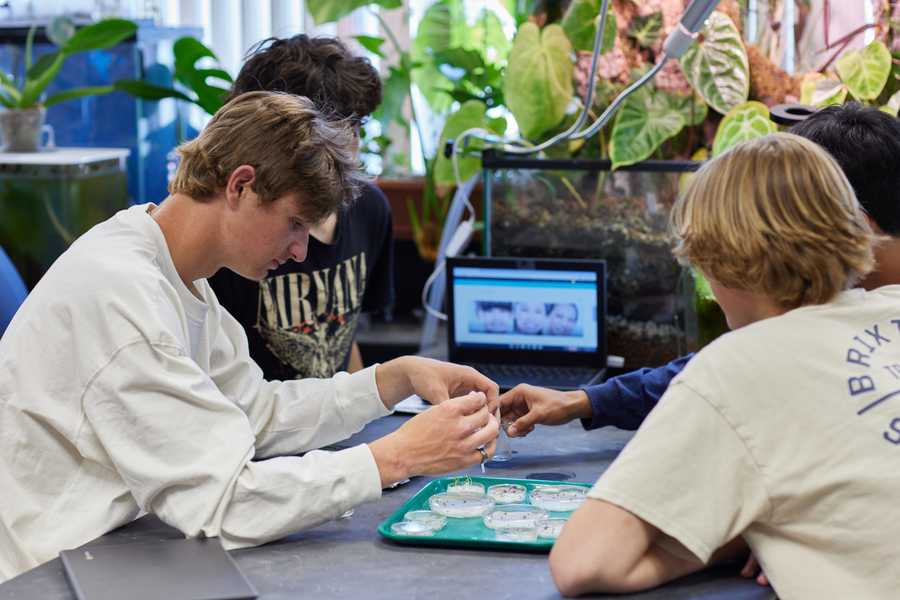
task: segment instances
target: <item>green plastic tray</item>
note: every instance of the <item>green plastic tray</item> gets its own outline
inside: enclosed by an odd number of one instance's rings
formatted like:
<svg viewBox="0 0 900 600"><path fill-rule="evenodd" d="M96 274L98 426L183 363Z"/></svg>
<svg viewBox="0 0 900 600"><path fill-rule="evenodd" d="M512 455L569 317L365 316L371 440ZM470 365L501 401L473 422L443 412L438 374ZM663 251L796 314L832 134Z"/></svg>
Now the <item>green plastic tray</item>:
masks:
<svg viewBox="0 0 900 600"><path fill-rule="evenodd" d="M538 538L534 541L517 541L499 540L495 538L494 531L483 524L482 517L464 518L448 518L446 526L432 536L417 536L397 534L390 530L393 524L402 520L407 512L415 510L429 510L428 499L435 494L445 492L451 483L462 478L457 476L432 480L379 525L378 532L384 537L401 544L447 547L491 548L528 550L533 551L549 551L555 540ZM528 494L538 485L569 485L591 488L592 484L580 482L556 481L470 476L471 481L483 484L486 488L493 485L514 483L525 486ZM570 512L550 512L550 517L568 517Z"/></svg>

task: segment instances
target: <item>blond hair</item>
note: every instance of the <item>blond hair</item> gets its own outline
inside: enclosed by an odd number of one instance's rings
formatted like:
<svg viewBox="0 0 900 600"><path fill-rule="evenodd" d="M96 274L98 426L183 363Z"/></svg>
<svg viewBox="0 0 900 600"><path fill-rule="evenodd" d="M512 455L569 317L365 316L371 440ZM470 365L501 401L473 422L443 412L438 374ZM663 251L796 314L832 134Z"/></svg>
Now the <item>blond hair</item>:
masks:
<svg viewBox="0 0 900 600"><path fill-rule="evenodd" d="M743 143L707 163L695 174L682 197L676 202L671 215L671 227L676 240L674 254L683 262L688 262L724 286L762 293L786 309L828 302L840 291L851 287L875 267L872 248L875 237L847 179L835 161L819 145L787 132L775 134Z"/></svg>
<svg viewBox="0 0 900 600"><path fill-rule="evenodd" d="M238 166L246 164L255 167L255 178L251 187L263 203L271 202L288 194L296 194L300 201L304 217L311 222L317 222L356 197L361 176L355 154L355 140L353 132L342 122L329 122L322 118L308 98L284 93L258 91L246 93L236 97L220 108L198 137L178 147L181 160L174 178L169 187L170 193L183 193L199 201L207 201L224 189L231 174Z"/></svg>

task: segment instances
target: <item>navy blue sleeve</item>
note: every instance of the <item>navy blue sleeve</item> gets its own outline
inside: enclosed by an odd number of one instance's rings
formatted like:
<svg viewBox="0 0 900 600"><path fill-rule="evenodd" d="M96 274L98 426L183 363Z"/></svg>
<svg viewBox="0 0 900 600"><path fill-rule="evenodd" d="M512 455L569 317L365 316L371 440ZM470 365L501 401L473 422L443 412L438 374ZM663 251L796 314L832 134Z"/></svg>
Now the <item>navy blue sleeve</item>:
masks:
<svg viewBox="0 0 900 600"><path fill-rule="evenodd" d="M638 428L644 419L655 406L673 378L680 373L694 353L677 359L661 367L641 369L612 378L601 384L583 388L587 394L591 404L593 414L591 419L582 419L582 425L588 430L608 426L614 426L621 429L634 430Z"/></svg>

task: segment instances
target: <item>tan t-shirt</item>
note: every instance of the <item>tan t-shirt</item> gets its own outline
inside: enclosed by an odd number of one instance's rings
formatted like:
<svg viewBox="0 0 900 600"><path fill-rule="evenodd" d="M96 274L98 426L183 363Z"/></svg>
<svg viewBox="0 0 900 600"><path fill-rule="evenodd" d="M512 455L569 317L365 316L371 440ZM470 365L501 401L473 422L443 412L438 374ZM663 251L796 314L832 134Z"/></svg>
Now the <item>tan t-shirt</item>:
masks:
<svg viewBox="0 0 900 600"><path fill-rule="evenodd" d="M872 292L853 290L840 294L833 303L803 308L733 331L699 353L675 380L629 444L589 494L621 506L673 537L702 561L733 537L743 533L780 598L900 598L900 286L888 286Z"/></svg>

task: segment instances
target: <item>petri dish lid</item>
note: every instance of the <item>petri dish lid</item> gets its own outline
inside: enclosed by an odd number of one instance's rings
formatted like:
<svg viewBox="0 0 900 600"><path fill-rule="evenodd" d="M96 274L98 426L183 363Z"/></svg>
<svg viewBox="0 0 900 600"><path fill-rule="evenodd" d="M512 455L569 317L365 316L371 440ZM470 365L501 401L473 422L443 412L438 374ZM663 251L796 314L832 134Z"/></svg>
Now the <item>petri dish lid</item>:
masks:
<svg viewBox="0 0 900 600"><path fill-rule="evenodd" d="M552 512L570 512L575 510L586 500L588 489L580 486L557 486L541 485L532 490L530 496L530 501L534 506L538 506Z"/></svg>
<svg viewBox="0 0 900 600"><path fill-rule="evenodd" d="M524 504L511 504L496 507L494 511L484 516L483 521L485 526L492 529L496 529L506 527L535 527L537 521L548 516L547 512L541 508L535 506Z"/></svg>
<svg viewBox="0 0 900 600"><path fill-rule="evenodd" d="M391 524L391 531L396 534L414 536L433 536L436 530L428 525L418 521L411 521L405 520Z"/></svg>
<svg viewBox="0 0 900 600"><path fill-rule="evenodd" d="M526 490L525 486L518 484L497 484L489 487L487 491L487 495L494 499L499 504L521 503L525 501L526 495Z"/></svg>
<svg viewBox="0 0 900 600"><path fill-rule="evenodd" d="M430 510L416 510L405 513L404 520L417 522L427 526L436 531L441 529L446 525L447 517Z"/></svg>
<svg viewBox="0 0 900 600"><path fill-rule="evenodd" d="M531 525L527 525L517 524L499 527L494 529L494 534L496 539L506 541L517 541L522 542L535 541L537 538L537 529L533 522Z"/></svg>
<svg viewBox="0 0 900 600"><path fill-rule="evenodd" d="M496 502L491 498L482 494L440 493L429 497L429 506L432 511L450 518L463 518L480 517L492 511Z"/></svg>
<svg viewBox="0 0 900 600"><path fill-rule="evenodd" d="M448 486L446 492L451 493L477 494L481 495L485 494L485 487L483 484L471 481L464 481L466 482L450 483Z"/></svg>

